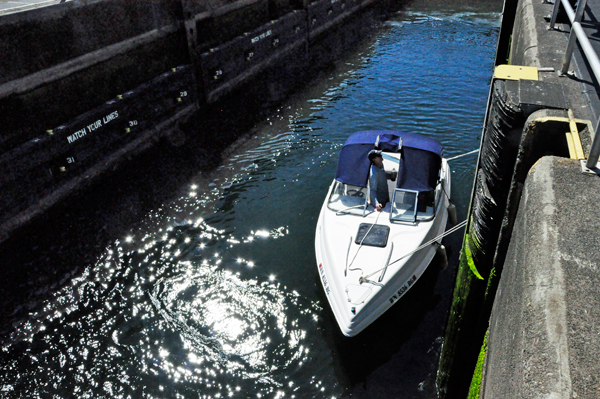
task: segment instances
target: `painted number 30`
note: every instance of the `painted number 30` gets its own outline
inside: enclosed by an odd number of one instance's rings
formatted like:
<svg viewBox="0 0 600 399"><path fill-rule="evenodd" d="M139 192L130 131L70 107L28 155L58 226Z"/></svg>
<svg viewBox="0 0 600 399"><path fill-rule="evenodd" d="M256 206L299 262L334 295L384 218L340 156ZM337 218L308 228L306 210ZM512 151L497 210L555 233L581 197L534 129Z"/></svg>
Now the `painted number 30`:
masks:
<svg viewBox="0 0 600 399"><path fill-rule="evenodd" d="M138 125L138 121L136 120L133 120L129 121L129 126L132 127L136 126Z"/></svg>

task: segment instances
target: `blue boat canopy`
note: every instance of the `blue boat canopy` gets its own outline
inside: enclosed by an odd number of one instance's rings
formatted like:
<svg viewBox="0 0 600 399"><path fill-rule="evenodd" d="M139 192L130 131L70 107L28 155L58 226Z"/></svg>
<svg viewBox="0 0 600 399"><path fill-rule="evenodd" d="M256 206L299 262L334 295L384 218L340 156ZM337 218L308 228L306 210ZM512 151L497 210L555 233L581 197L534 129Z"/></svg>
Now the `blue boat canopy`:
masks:
<svg viewBox="0 0 600 399"><path fill-rule="evenodd" d="M442 145L438 140L413 133L408 133L393 131L362 131L353 134L349 137L341 150L335 179L342 183L363 187L367 187L370 165L368 154L374 148L387 152L398 153L398 145L401 137L402 141L401 159L398 172L397 187L410 190L421 191L430 191L435 189L439 175L442 157Z"/></svg>

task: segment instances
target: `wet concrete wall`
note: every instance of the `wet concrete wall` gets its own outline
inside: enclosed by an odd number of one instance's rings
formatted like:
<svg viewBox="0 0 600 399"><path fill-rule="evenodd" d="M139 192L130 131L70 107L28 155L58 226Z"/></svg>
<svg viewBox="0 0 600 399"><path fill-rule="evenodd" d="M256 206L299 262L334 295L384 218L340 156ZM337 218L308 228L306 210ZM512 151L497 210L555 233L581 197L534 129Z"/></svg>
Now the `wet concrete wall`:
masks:
<svg viewBox="0 0 600 399"><path fill-rule="evenodd" d="M0 67L0 161L2 197L0 201L0 239L4 239L11 230L44 211L47 207L116 163L122 156L143 146L157 125L180 113L189 114L196 107L194 98L196 91L187 48L181 45L180 12L176 3L167 0L148 2L98 1L72 2L0 17L0 54L3 61Z"/></svg>
<svg viewBox="0 0 600 399"><path fill-rule="evenodd" d="M55 203L164 138L179 145L191 119L218 103L237 98L240 93L253 101L259 97L279 98L285 86L292 86L302 80L307 67L322 58L322 43L344 22L375 2L371 0L325 0L315 1L277 0L200 1L192 0L156 0L145 2L118 0L80 0L0 17L0 171L0 188L3 194L0 200L0 242L5 240L12 231L42 213ZM335 47L344 38L337 36Z"/></svg>
<svg viewBox="0 0 600 399"><path fill-rule="evenodd" d="M85 3L73 2L0 17L0 51L3 61L0 66L0 92L2 109L0 125L2 152L25 142L37 135L41 129L51 129L75 115L81 114L128 90L149 81L173 67L187 64L187 51L181 46L177 14L171 2L129 2L98 1Z"/></svg>

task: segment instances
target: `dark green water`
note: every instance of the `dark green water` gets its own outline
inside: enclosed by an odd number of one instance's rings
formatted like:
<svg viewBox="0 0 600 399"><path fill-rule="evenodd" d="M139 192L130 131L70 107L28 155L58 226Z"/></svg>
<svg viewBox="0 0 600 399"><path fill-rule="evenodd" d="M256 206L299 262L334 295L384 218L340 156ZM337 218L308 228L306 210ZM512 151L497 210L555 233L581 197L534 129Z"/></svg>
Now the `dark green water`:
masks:
<svg viewBox="0 0 600 399"><path fill-rule="evenodd" d="M314 230L319 210L332 178L341 144L354 131L372 129L408 130L435 137L443 143L447 158L478 148L497 41L501 4L493 2L446 5L416 2L373 28L373 36L351 51L334 68L296 94L244 138L229 148L213 170L188 168L184 181L175 187L150 175L142 187L132 187L125 199L117 195L112 205L94 212L103 214L105 236L111 237L111 218L127 219L128 231L90 254L60 260L69 266L65 273L52 254L74 247L89 248L72 231L41 250L33 242L14 249L27 252L26 245L43 254L18 267L40 270L49 264L61 271L51 285L30 284L26 302L4 304L15 307L13 323L4 328L0 364L0 397L184 398L435 398L435 375L462 235L446 238L451 264L443 270L435 261L413 289L386 314L356 338L342 337L322 291L314 258ZM461 221L467 216L476 155L452 161L452 195ZM171 191L163 202L141 212L133 210L144 196L144 187L165 186ZM74 229L86 223L85 217L78 214Z"/></svg>

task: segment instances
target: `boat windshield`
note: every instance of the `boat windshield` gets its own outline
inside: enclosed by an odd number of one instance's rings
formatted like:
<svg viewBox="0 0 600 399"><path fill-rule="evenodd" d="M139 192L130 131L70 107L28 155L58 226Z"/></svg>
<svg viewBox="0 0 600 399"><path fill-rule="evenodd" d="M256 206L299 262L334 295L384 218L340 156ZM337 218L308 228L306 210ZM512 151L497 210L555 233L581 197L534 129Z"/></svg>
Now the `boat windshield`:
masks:
<svg viewBox="0 0 600 399"><path fill-rule="evenodd" d="M433 218L434 214L434 205L435 191L428 191L420 192L411 190L399 189L395 189L393 194L390 220L397 221L407 221L411 222L429 220Z"/></svg>
<svg viewBox="0 0 600 399"><path fill-rule="evenodd" d="M334 211L348 213L362 216L367 196L367 188L342 183L338 181L335 181L333 189L328 201L328 208Z"/></svg>

